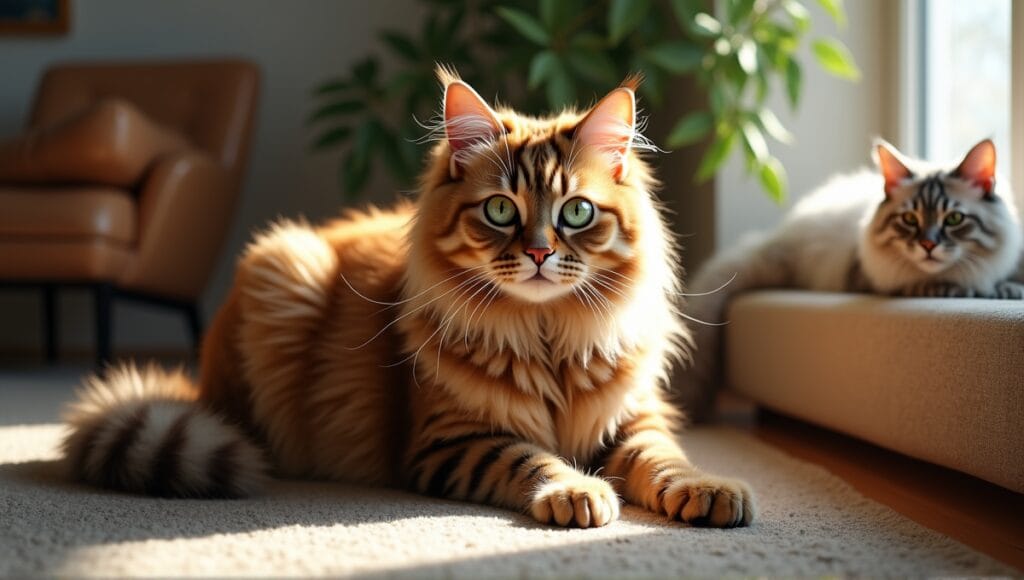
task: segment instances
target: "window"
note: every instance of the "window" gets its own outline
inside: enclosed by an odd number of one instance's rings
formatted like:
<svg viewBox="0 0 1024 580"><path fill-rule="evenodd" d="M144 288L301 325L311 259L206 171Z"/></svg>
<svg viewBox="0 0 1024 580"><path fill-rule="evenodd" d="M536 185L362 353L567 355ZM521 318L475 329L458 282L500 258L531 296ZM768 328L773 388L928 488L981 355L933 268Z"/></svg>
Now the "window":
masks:
<svg viewBox="0 0 1024 580"><path fill-rule="evenodd" d="M1004 172L1008 171L1011 154L1011 53L1011 0L904 0L905 47L903 123L903 145L909 152L937 161L952 160L964 154L970 146L985 137L994 137Z"/></svg>

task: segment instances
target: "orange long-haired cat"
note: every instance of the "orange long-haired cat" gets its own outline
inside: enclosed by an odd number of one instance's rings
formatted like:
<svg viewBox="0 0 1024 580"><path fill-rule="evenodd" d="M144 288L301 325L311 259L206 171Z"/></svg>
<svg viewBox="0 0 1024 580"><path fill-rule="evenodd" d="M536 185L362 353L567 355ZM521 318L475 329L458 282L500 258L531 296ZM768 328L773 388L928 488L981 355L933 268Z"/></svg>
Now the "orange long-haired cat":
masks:
<svg viewBox="0 0 1024 580"><path fill-rule="evenodd" d="M717 526L747 525L754 516L753 498L745 483L704 474L689 462L676 440L677 415L661 394L670 360L689 338L678 314L677 255L651 190L656 182L635 149L645 143L637 132L633 82L614 90L584 114L567 112L543 120L489 107L470 86L444 71L444 138L434 147L415 203L361 213L318 227L283 221L255 239L240 260L233 289L205 337L197 386L182 373L129 367L110 370L106 379L93 378L68 413L70 432L63 447L72 473L83 481L122 490L177 497L229 497L252 493L271 470L279 475L407 487L429 494L524 510L541 522L583 527L602 526L617 518L621 499L690 523Z"/></svg>

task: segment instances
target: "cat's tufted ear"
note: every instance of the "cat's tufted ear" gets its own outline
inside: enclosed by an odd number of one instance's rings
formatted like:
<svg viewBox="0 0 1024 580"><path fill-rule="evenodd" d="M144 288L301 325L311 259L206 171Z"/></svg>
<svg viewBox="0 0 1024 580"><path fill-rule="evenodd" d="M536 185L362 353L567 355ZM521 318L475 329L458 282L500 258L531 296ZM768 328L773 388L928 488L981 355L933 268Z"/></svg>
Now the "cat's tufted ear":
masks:
<svg viewBox="0 0 1024 580"><path fill-rule="evenodd" d="M503 129L494 112L472 87L460 80L453 80L446 85L444 97L444 114L446 137L451 151L450 170L452 178L458 178L473 148L483 144L491 143L502 133Z"/></svg>
<svg viewBox="0 0 1024 580"><path fill-rule="evenodd" d="M581 145L591 147L605 155L608 159L614 180L618 181L624 178L627 172L627 155L634 139L636 128L636 107L634 91L629 87L619 87L601 99L579 124L575 136Z"/></svg>
<svg viewBox="0 0 1024 580"><path fill-rule="evenodd" d="M903 155L894 147L886 141L880 139L875 142L875 160L884 179L886 196L891 196L894 189L906 180L914 178L911 170L907 168Z"/></svg>
<svg viewBox="0 0 1024 580"><path fill-rule="evenodd" d="M995 146L991 139L985 139L974 146L967 154L953 174L976 185L981 191L983 197L988 198L992 196L994 192L995 181L996 151Z"/></svg>

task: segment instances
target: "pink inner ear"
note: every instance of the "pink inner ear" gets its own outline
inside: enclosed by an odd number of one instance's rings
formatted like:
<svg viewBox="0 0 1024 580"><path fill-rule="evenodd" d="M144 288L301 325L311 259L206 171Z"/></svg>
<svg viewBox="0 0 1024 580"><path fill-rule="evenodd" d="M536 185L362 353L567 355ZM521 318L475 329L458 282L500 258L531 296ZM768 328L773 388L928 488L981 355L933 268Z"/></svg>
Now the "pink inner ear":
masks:
<svg viewBox="0 0 1024 580"><path fill-rule="evenodd" d="M501 132L501 126L492 110L470 86L461 81L454 81L445 89L444 110L446 135L454 158L459 161L459 154L478 144L493 141Z"/></svg>
<svg viewBox="0 0 1024 580"><path fill-rule="evenodd" d="M583 120L577 132L576 138L584 145L594 148L607 156L612 166L613 177L618 180L623 177L625 170L625 157L629 150L634 137L635 127L635 99L632 91L627 88L618 88L610 93L599 102Z"/></svg>
<svg viewBox="0 0 1024 580"><path fill-rule="evenodd" d="M904 180L909 178L912 174L893 151L883 144L878 144L877 149L878 158L880 169L885 181L885 192L887 195L891 194L893 189L899 185Z"/></svg>
<svg viewBox="0 0 1024 580"><path fill-rule="evenodd" d="M986 193L991 193L994 188L996 157L995 146L991 140L986 139L974 146L961 163L956 172L961 178L973 182Z"/></svg>

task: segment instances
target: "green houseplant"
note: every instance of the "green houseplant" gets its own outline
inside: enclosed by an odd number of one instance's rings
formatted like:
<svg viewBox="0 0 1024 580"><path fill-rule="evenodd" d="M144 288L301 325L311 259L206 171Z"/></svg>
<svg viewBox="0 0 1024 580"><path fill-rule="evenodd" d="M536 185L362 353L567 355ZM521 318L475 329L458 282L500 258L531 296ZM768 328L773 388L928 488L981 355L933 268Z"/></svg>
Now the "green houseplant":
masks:
<svg viewBox="0 0 1024 580"><path fill-rule="evenodd" d="M769 138L785 143L791 137L776 115L764 104L772 91L784 88L790 107L798 107L803 71L796 52L809 33L810 15L803 0L479 0L426 0L425 22L416 35L383 30L379 38L397 61L385 71L378 56L369 56L353 66L347 74L323 82L314 89L314 109L308 120L319 129L313 150L344 149L339 176L346 195L357 195L363 190L374 162L380 160L397 179L410 184L421 166L423 123L437 108L436 63L451 64L484 95L498 95L530 113L588 101L612 87L628 74L638 72L646 78L640 90L647 109L656 109L671 98L666 85L672 77L692 74L707 93L707 107L677 119L665 145L671 149L712 137L695 177L699 181L710 179L733 150L742 149L749 173L758 177L765 192L779 202L787 195L785 169L770 152ZM855 81L860 74L844 44L832 37L811 38L812 53L826 72ZM846 22L841 0L815 0L842 27Z"/></svg>

